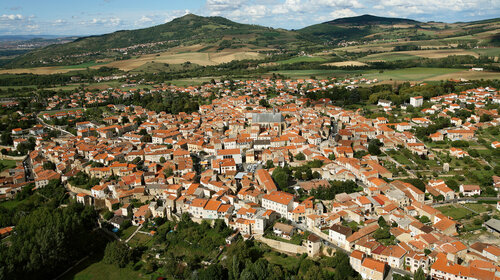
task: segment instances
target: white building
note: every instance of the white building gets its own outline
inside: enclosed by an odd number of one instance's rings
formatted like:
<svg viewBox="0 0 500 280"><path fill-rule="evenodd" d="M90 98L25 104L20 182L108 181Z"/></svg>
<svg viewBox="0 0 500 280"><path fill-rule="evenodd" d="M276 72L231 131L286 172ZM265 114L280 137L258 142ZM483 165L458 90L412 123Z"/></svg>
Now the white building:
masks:
<svg viewBox="0 0 500 280"><path fill-rule="evenodd" d="M414 107L421 107L423 104L423 97L421 96L417 96L415 97L411 97L410 100L410 105L412 105Z"/></svg>
<svg viewBox="0 0 500 280"><path fill-rule="evenodd" d="M265 209L272 210L278 213L283 217L287 217L288 212L293 209L293 204L294 196L288 193L279 191L274 191L273 193L267 194L262 197L262 205Z"/></svg>

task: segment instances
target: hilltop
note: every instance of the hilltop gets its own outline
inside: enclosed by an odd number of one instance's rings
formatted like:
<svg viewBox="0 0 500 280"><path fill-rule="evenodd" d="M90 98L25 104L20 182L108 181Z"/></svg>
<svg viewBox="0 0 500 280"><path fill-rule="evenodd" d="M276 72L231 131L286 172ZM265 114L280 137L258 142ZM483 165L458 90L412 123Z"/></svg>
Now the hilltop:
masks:
<svg viewBox="0 0 500 280"><path fill-rule="evenodd" d="M380 17L366 14L361 16L349 17L341 18L326 22L326 24L337 25L385 25L406 24L418 24L421 22L414 20L410 19L400 18Z"/></svg>

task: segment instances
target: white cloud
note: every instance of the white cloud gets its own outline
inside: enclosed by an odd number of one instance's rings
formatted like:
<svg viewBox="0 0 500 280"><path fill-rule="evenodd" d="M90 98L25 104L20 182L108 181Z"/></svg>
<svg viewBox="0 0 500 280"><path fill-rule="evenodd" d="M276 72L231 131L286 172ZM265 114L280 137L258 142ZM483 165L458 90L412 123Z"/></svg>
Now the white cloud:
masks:
<svg viewBox="0 0 500 280"><path fill-rule="evenodd" d="M20 14L3 14L0 18L0 19L5 20L20 20L24 19L24 16Z"/></svg>
<svg viewBox="0 0 500 280"><path fill-rule="evenodd" d="M206 5L209 10L217 12L226 11L232 11L237 10L241 8L245 2L244 0L207 0Z"/></svg>
<svg viewBox="0 0 500 280"><path fill-rule="evenodd" d="M114 17L109 19L109 23L113 26L117 26L121 24L121 19L117 17Z"/></svg>
<svg viewBox="0 0 500 280"><path fill-rule="evenodd" d="M350 9L348 8L343 8L345 9L336 10L332 12L329 14L332 19L357 16L358 14Z"/></svg>
<svg viewBox="0 0 500 280"><path fill-rule="evenodd" d="M138 21L138 22L143 23L153 22L152 21L152 19L146 16L142 16Z"/></svg>
<svg viewBox="0 0 500 280"><path fill-rule="evenodd" d="M337 7L359 8L364 8L365 6L358 1L356 0L310 0L310 5L314 7L332 7L339 8Z"/></svg>

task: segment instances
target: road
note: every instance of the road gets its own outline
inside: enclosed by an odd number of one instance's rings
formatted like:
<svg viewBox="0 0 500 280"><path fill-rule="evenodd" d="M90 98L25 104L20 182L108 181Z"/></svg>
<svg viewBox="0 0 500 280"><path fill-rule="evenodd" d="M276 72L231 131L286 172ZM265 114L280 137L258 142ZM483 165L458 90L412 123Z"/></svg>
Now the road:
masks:
<svg viewBox="0 0 500 280"><path fill-rule="evenodd" d="M73 136L74 138L75 136L75 135L68 131L62 129L56 126L50 125L44 122L41 118L37 116L37 120L45 127L51 128L51 129L60 131L61 132L64 134Z"/></svg>

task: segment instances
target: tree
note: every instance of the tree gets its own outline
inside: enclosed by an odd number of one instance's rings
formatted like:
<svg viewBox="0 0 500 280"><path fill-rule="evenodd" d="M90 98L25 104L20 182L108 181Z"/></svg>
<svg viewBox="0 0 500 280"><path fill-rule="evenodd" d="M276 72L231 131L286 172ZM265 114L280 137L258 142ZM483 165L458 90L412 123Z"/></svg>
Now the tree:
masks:
<svg viewBox="0 0 500 280"><path fill-rule="evenodd" d="M384 228L388 226L387 222L385 220L381 215L378 220L378 225L382 228Z"/></svg>
<svg viewBox="0 0 500 280"><path fill-rule="evenodd" d="M144 135L140 138L141 142L149 143L152 142L152 136L148 134Z"/></svg>
<svg viewBox="0 0 500 280"><path fill-rule="evenodd" d="M426 277L421 267L419 267L414 276L414 280L426 280Z"/></svg>
<svg viewBox="0 0 500 280"><path fill-rule="evenodd" d="M163 172L166 178L167 176L167 178L174 175L173 170L171 168L167 168L163 170Z"/></svg>
<svg viewBox="0 0 500 280"><path fill-rule="evenodd" d="M106 221L107 220L111 219L114 215L114 213L108 210L106 210L103 215L103 217Z"/></svg>
<svg viewBox="0 0 500 280"><path fill-rule="evenodd" d="M428 217L424 215L422 216L421 216L419 220L424 224L429 223L431 222L429 218L430 217Z"/></svg>
<svg viewBox="0 0 500 280"><path fill-rule="evenodd" d="M300 161L305 160L305 156L304 154L300 152L301 153L299 153L294 157L295 159Z"/></svg>
<svg viewBox="0 0 500 280"><path fill-rule="evenodd" d="M383 144L377 139L373 139L375 140L371 140L368 147L368 150L371 155L380 155L382 153L380 149L380 146Z"/></svg>
<svg viewBox="0 0 500 280"><path fill-rule="evenodd" d="M223 280L228 278L227 276L227 272L221 265L217 264L213 264L204 269L199 271L196 279L203 280L219 279Z"/></svg>
<svg viewBox="0 0 500 280"><path fill-rule="evenodd" d="M115 241L108 243L105 249L104 253L103 262L107 264L112 264L116 265L121 268L125 267L132 259L133 253L125 244L119 241Z"/></svg>
<svg viewBox="0 0 500 280"><path fill-rule="evenodd" d="M267 100L265 99L260 99L259 101L259 105L267 108L270 107L270 106Z"/></svg>
<svg viewBox="0 0 500 280"><path fill-rule="evenodd" d="M274 168L274 164L272 160L267 160L265 165L264 168L267 169Z"/></svg>
<svg viewBox="0 0 500 280"><path fill-rule="evenodd" d="M55 170L56 168L55 164L54 163L50 161L47 161L43 163L43 169L46 170Z"/></svg>
<svg viewBox="0 0 500 280"><path fill-rule="evenodd" d="M391 235L388 228L386 227L384 228L379 228L374 232L373 237L378 241L384 239L388 239L392 236Z"/></svg>
<svg viewBox="0 0 500 280"><path fill-rule="evenodd" d="M165 163L166 161L165 157L162 156L160 159L160 163Z"/></svg>
<svg viewBox="0 0 500 280"><path fill-rule="evenodd" d="M275 168L272 174L272 177L280 189L285 189L288 187L289 175L283 168L279 167Z"/></svg>

